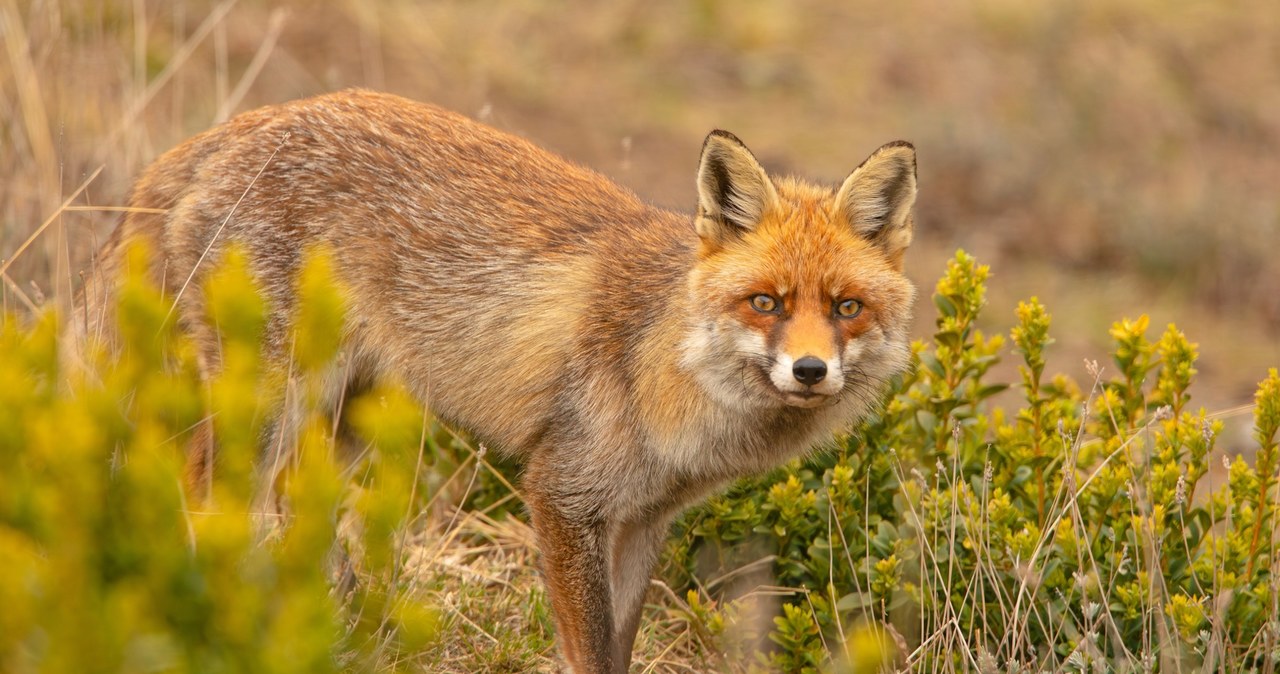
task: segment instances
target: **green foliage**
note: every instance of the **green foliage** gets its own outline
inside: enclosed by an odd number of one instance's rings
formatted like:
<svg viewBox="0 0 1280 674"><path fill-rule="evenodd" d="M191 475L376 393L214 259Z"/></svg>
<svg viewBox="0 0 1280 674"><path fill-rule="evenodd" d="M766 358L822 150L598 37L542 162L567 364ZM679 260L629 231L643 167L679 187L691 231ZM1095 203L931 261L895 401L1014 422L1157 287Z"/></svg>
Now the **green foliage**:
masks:
<svg viewBox="0 0 1280 674"><path fill-rule="evenodd" d="M777 671L789 674L816 674L826 658L826 653L822 643L819 627L811 611L806 607L785 603L782 607L782 614L774 618L776 628L769 636L780 648L770 654L769 664Z"/></svg>
<svg viewBox="0 0 1280 674"><path fill-rule="evenodd" d="M436 633L436 612L419 601L400 569L411 515L421 509L425 491L415 488L421 433L377 435L373 450L348 463L333 460L338 445L313 393L338 344L329 335L341 322L341 291L332 284L322 255L312 257L302 274L301 307L294 342L309 345L299 354L297 439L279 457L277 487L261 494L259 442L270 409L280 405L284 379L260 354L267 310L248 273L243 256L230 254L205 287L207 312L219 331L220 372L204 383L195 370L195 346L167 323L171 305L138 274L122 279L118 308L120 343L113 348L84 344L88 367L65 371L58 360L58 325L51 314L26 327L10 316L0 324L0 604L0 671L324 672L345 669L396 669L410 664ZM218 445L208 488L189 493L185 456L209 419ZM366 426L382 429L404 423L402 409L365 415ZM425 415L416 406L411 415L414 429L422 429ZM357 480L373 474L377 489Z"/></svg>
<svg viewBox="0 0 1280 674"><path fill-rule="evenodd" d="M1021 402L1009 409L991 403L1008 386L986 380L1003 347L1000 336L985 337L976 327L989 271L961 250L936 287L937 326L932 344L915 343L916 367L900 382L882 413L830 451L737 486L682 519L666 572L672 583L717 576L771 554L775 583L808 590L811 605L784 604L771 634L770 666L787 672L849 668L850 624L881 626L877 634L897 634L896 663L921 671L1010 668L1015 671L1140 671L1153 667L1220 667L1234 672L1267 663L1275 644L1267 636L1277 618L1273 589L1280 424L1280 378L1274 369L1259 389L1255 407L1256 462L1252 466L1237 455L1226 480L1206 481L1223 421L1189 406L1198 348L1173 325L1153 344L1146 316L1112 325L1114 375L1091 363L1088 395L1068 377L1045 373L1051 315L1035 298L1018 305L1010 338L1019 362ZM733 607L733 594L719 597L722 606ZM739 659L739 670L756 666Z"/></svg>
<svg viewBox="0 0 1280 674"><path fill-rule="evenodd" d="M1254 407L1255 461L1237 456L1215 480L1223 421L1190 405L1198 348L1172 325L1154 342L1145 316L1112 326L1114 374L1091 363L1088 387L1046 372L1052 316L1035 298L1018 305L1010 337L1019 372L1018 395L988 378L1005 344L977 329L989 271L962 251L951 261L934 294L939 314L933 341L913 344L916 366L900 379L881 413L828 451L740 483L682 519L665 561L668 584L689 590L671 613L714 671L873 672L892 665L919 671L1123 671L1263 668L1275 649L1280 376L1274 369L1259 387ZM229 253L204 288L207 316L218 329L216 373L203 382L197 372L197 346L173 329L168 302L140 277L123 278L119 299L120 343L85 346L85 370L63 369L54 317L0 323L0 642L0 671L375 671L420 669L442 659L519 670L537 666L552 646L546 594L536 586L516 597L526 634L487 612L476 629L499 636L497 649L465 656L433 639L442 630L467 629L451 616L441 620L422 596L453 597L463 606L483 605L491 587L414 581L411 543L428 525L417 515L453 502L487 515L519 514L511 466L490 464L487 454L436 421L392 381L343 403L341 432L321 384L343 363L339 349L345 294L331 281L330 260L317 250L301 273L287 363L263 357L268 311L241 256ZM187 451L210 431L218 448L210 465L187 465ZM212 480L187 489L199 469L210 469ZM290 424L271 422L287 400ZM260 456L262 437L274 438L269 456Z"/></svg>

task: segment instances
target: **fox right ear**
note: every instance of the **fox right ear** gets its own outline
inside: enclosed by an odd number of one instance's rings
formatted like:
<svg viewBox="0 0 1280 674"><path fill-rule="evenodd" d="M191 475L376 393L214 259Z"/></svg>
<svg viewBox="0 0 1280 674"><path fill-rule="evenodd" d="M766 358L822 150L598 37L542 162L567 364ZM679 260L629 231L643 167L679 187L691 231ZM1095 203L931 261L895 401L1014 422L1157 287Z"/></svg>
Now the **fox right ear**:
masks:
<svg viewBox="0 0 1280 674"><path fill-rule="evenodd" d="M882 146L853 171L839 190L835 199L838 210L858 234L880 246L894 263L900 265L905 251L911 242L913 231L913 210L917 191L916 158L914 146L905 141L895 141Z"/></svg>
<svg viewBox="0 0 1280 674"><path fill-rule="evenodd" d="M776 204L777 196L773 183L753 155L737 137L727 131L715 130L710 133L704 143L697 177L699 206L695 224L697 232L706 244L718 247L735 237L752 230L759 224L764 214Z"/></svg>

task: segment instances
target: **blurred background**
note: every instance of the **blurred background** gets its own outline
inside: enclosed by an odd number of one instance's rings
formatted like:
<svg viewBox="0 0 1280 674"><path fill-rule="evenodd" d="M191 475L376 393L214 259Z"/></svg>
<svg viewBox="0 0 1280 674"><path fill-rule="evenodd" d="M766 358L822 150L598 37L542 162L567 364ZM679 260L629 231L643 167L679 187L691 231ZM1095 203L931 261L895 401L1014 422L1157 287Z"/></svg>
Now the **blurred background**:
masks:
<svg viewBox="0 0 1280 674"><path fill-rule="evenodd" d="M9 311L69 300L93 250L114 226L132 180L159 153L242 110L351 86L369 87L441 104L525 137L614 178L656 204L688 212L694 205L694 174L701 140L711 128L727 128L745 140L770 170L837 183L872 150L890 139L910 139L919 150L920 190L917 239L907 264L921 291L916 330L930 334L934 312L927 298L948 256L961 246L993 267L986 329L1006 334L1018 299L1038 295L1054 315L1055 346L1048 366L1088 384L1082 359L1108 360L1110 322L1148 312L1154 340L1171 320L1202 346L1196 401L1216 411L1247 403L1267 367L1280 365L1280 161L1280 11L1273 0L1160 2L1099 0L859 1L699 0L315 1L0 0L0 258L10 260L0 293ZM1250 416L1237 415L1242 434Z"/></svg>

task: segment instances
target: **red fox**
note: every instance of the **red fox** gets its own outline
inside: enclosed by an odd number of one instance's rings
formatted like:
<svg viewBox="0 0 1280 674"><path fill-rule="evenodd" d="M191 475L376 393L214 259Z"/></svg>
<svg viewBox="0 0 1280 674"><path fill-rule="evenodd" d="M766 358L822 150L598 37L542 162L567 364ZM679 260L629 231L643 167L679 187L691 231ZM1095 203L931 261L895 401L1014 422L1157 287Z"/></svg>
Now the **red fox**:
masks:
<svg viewBox="0 0 1280 674"><path fill-rule="evenodd" d="M524 461L523 485L564 657L575 673L626 672L653 565L671 521L683 508L737 477L772 468L865 417L878 403L887 382L909 364L908 331L915 290L903 273L903 256L912 238L917 181L914 146L898 141L877 149L835 189L768 175L745 145L729 132L713 131L704 142L696 175L698 203L692 218L651 206L606 178L517 138L448 111L390 95L353 90L251 111L164 153L138 180L129 199L130 211L98 256L98 275L111 279L131 241L147 240L171 297L188 281L197 285L228 243L241 245L272 309L266 336L268 353L283 359L296 270L309 244L328 244L351 300L344 348L354 366L340 388L391 374L405 382L438 417L471 431L481 442ZM178 298L179 319L196 343L205 375L218 370L218 343L205 321L200 292L186 291ZM90 333L103 328L111 291L94 283L85 297Z"/></svg>

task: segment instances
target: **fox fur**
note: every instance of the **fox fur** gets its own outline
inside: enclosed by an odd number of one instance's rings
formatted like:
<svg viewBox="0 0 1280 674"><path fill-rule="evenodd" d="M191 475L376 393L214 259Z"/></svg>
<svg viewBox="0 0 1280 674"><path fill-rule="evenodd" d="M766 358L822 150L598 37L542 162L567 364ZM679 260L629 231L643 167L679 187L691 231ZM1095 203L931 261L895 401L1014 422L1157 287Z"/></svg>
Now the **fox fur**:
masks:
<svg viewBox="0 0 1280 674"><path fill-rule="evenodd" d="M229 243L242 247L271 308L265 346L273 359L285 358L296 270L312 244L328 244L350 299L344 350L352 365L334 383L334 394L388 375L403 381L436 415L524 462L523 489L537 537L563 655L576 673L626 672L652 567L675 514L736 477L771 468L859 421L877 406L888 381L909 364L908 330L915 290L903 274L903 256L912 238L916 177L914 148L903 141L882 146L835 188L769 176L739 139L721 130L707 136L697 171L698 205L693 217L653 207L599 174L459 114L390 95L353 90L251 111L189 140L160 157L137 181L129 201L130 211L98 255L95 276L84 289L81 333L109 333L113 286L130 242L146 240L155 256L155 274L176 301L181 326L195 339L206 376L220 367L217 338L206 320L199 285ZM208 467L212 441L194 444L192 465Z"/></svg>

